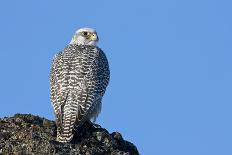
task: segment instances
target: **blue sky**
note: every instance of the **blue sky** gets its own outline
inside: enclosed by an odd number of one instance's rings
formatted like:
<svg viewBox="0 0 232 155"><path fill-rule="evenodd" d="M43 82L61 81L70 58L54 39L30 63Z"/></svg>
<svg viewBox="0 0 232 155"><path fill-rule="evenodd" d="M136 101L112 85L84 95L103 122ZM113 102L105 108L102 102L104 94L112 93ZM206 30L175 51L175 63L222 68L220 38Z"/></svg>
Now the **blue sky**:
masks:
<svg viewBox="0 0 232 155"><path fill-rule="evenodd" d="M142 155L232 155L232 126L231 122L232 114L232 73L231 69L232 63L232 38L231 1L199 0L190 1L176 0L152 1L153 0L129 1L118 0L111 2L107 0L95 1L58 1L52 0L48 1L42 0L35 2L28 0L15 1L9 0L0 2L0 68L1 72L0 81L1 112L0 117L10 116L16 113L30 113L53 119L53 112L49 97L49 71L53 55L64 48L69 42L76 29L86 26L96 28L100 39L99 45L105 52L109 60L111 72L111 82L104 97L102 112L97 122L110 131L120 131L124 138L134 143Z"/></svg>

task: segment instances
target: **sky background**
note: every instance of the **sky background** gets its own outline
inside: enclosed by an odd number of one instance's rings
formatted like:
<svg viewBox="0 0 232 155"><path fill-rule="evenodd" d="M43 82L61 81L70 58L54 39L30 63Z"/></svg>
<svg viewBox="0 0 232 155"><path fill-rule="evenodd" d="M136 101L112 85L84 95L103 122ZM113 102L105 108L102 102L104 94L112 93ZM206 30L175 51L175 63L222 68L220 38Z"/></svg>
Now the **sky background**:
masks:
<svg viewBox="0 0 232 155"><path fill-rule="evenodd" d="M11 116L17 113L29 113L42 116L54 120L53 111L49 97L49 73L52 59L55 53L62 50L69 42L76 29L86 26L96 28L100 39L99 45L105 52L109 61L111 72L111 81L103 100L103 108L97 123L111 132L119 131L125 139L134 143L142 155L232 155L232 149L232 60L232 16L232 1L220 0L169 0L157 1L153 0L129 1L122 0L112 1L107 0L95 1L81 1L71 0L67 1L45 0L36 1L26 0L17 1L7 0L0 2L0 92L1 104L0 117Z"/></svg>

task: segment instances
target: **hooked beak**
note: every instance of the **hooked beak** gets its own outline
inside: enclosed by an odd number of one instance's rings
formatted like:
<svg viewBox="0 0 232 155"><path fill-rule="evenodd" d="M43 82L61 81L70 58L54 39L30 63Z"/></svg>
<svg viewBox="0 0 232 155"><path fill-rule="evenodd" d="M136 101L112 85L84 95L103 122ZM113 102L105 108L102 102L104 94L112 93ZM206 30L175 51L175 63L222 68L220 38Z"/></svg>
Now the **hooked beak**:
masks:
<svg viewBox="0 0 232 155"><path fill-rule="evenodd" d="M95 33L93 33L90 38L92 41L98 41L99 40L97 34Z"/></svg>

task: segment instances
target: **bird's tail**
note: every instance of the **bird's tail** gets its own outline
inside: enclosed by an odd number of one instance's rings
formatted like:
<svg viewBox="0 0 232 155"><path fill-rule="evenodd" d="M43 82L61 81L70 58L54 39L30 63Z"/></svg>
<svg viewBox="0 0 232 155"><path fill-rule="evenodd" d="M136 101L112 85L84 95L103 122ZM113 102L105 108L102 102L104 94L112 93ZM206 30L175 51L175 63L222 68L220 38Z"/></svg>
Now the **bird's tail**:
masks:
<svg viewBox="0 0 232 155"><path fill-rule="evenodd" d="M74 127L74 124L76 120L78 109L78 104L74 104L77 103L74 99L75 99L75 94L70 92L69 92L67 96L67 98L63 108L62 127L61 127L59 132L57 132L57 141L62 142L70 142L72 139L74 135L73 131Z"/></svg>

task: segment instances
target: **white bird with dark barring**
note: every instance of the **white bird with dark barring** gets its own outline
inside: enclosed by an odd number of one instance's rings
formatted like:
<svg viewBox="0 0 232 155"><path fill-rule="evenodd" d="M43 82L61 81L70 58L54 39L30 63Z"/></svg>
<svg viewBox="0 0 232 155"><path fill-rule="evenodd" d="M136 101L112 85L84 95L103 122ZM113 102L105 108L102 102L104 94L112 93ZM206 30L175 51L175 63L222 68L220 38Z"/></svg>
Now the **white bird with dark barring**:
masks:
<svg viewBox="0 0 232 155"><path fill-rule="evenodd" d="M106 57L104 53L101 49L97 47L97 43L99 39L97 33L94 29L90 28L80 28L74 35L70 43L63 51L59 53L54 56L50 74L50 93L51 101L53 105L55 114L57 129L57 141L62 142L70 142L73 138L74 133L74 129L78 128L86 121L92 120L94 123L101 110L102 103L101 102L107 86L109 82L110 74L108 62Z"/></svg>

